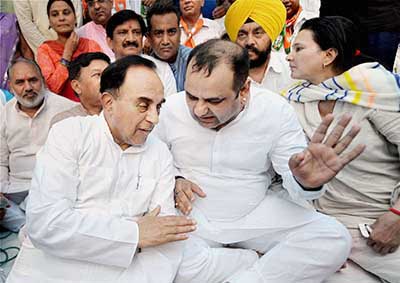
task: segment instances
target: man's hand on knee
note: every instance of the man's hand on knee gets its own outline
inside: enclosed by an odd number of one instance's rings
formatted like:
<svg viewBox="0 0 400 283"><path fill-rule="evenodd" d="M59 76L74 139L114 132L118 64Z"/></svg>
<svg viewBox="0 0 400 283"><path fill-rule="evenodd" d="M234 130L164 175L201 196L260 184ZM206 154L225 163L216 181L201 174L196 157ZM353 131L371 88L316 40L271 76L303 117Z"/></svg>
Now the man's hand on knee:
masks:
<svg viewBox="0 0 400 283"><path fill-rule="evenodd" d="M176 178L175 189L175 199L176 207L180 209L180 210L183 214L187 215L191 212L192 208L191 202L192 203L195 199L195 195L196 195L203 198L207 195L202 191L200 187L190 181L183 178L178 178L177 180Z"/></svg>
<svg viewBox="0 0 400 283"><path fill-rule="evenodd" d="M185 240L189 237L187 233L194 231L196 228L196 224L195 220L190 219L185 216L157 216L160 212L160 206L157 206L155 209L146 215L138 219L137 223L139 227L139 242L138 247L142 248L160 245L166 243L176 241Z"/></svg>
<svg viewBox="0 0 400 283"><path fill-rule="evenodd" d="M377 252L383 255L396 251L400 244L400 217L392 212L387 212L377 219L371 226L373 230L367 242L367 244Z"/></svg>

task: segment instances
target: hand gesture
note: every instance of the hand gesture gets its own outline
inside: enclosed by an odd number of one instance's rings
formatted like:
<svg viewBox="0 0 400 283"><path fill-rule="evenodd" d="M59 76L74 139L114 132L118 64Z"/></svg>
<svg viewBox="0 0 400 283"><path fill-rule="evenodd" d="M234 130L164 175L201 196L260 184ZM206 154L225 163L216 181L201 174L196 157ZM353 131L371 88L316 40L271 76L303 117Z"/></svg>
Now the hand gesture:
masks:
<svg viewBox="0 0 400 283"><path fill-rule="evenodd" d="M162 244L175 241L186 240L188 237L187 233L194 231L196 228L196 223L195 221L184 216L158 216L160 212L160 206L157 206L155 209L146 215L138 219L137 223L139 227L139 240L138 247L141 248L161 245Z"/></svg>
<svg viewBox="0 0 400 283"><path fill-rule="evenodd" d="M63 54L63 58L69 61L71 60L72 56L76 49L78 45L79 41L79 37L75 31L73 31L70 35L65 44Z"/></svg>
<svg viewBox="0 0 400 283"><path fill-rule="evenodd" d="M175 186L175 199L176 207L180 209L180 210L184 215L188 215L191 212L192 208L191 203L195 201L195 194L198 196L203 198L207 195L202 191L200 187L188 180L182 178L178 178L176 181Z"/></svg>
<svg viewBox="0 0 400 283"><path fill-rule="evenodd" d="M383 255L396 251L400 244L400 216L397 215L389 211L384 214L377 219L371 226L373 230L367 243L374 251Z"/></svg>
<svg viewBox="0 0 400 283"><path fill-rule="evenodd" d="M289 161L289 166L296 179L305 187L312 188L316 188L328 182L346 165L362 153L366 146L360 144L346 154L340 154L348 147L360 130L360 126L353 126L349 132L342 138L343 132L351 120L351 115L344 115L332 131L330 135L325 139L327 130L335 117L331 114L325 116L321 123L312 137L308 146L303 152L292 155Z"/></svg>

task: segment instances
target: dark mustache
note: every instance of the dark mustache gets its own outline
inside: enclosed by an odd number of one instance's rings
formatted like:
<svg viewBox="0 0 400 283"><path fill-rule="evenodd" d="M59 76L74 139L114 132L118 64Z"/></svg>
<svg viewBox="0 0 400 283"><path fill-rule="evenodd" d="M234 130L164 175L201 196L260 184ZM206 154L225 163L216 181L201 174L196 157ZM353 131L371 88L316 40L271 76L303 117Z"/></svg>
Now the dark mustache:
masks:
<svg viewBox="0 0 400 283"><path fill-rule="evenodd" d="M254 52L256 54L260 54L260 51L258 49L251 45L246 45L245 48L250 51Z"/></svg>
<svg viewBox="0 0 400 283"><path fill-rule="evenodd" d="M135 41L133 42L127 42L123 44L124 49L125 48L131 46L138 48L139 46L137 42Z"/></svg>

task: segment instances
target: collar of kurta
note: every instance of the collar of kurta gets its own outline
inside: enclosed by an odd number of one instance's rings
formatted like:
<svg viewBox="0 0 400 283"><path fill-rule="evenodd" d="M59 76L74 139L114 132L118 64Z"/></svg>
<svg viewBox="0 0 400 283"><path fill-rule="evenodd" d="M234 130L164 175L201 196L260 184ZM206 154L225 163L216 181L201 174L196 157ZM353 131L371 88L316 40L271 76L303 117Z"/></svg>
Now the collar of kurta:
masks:
<svg viewBox="0 0 400 283"><path fill-rule="evenodd" d="M104 115L104 111L102 111L99 115L101 125L103 129L103 131L109 141L113 143L115 146L117 148L124 153L129 154L135 154L143 152L148 148L147 144L148 140L151 136L149 135L145 144L140 146L131 146L125 150L122 150L120 146L115 142L110 129Z"/></svg>
<svg viewBox="0 0 400 283"><path fill-rule="evenodd" d="M283 68L282 63L277 57L277 56L281 56L277 53L274 53L274 55L271 51L270 60L264 74L261 84L262 84L265 80L271 68L275 73L280 74L283 72ZM250 80L255 83L258 84L260 84L254 80L249 76Z"/></svg>

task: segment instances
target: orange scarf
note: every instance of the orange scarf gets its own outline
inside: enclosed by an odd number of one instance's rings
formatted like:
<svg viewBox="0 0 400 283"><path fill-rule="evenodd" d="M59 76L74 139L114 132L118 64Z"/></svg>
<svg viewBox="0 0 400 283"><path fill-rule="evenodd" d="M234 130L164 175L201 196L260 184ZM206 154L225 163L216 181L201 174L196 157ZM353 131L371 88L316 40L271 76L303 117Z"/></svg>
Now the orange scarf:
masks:
<svg viewBox="0 0 400 283"><path fill-rule="evenodd" d="M202 18L199 18L194 27L193 27L190 31L188 26L185 22L181 16L180 23L182 27L183 27L184 31L187 36L187 38L184 44L186 46L192 48L194 48L196 45L194 41L193 36L199 32L203 26L204 22Z"/></svg>
<svg viewBox="0 0 400 283"><path fill-rule="evenodd" d="M290 51L292 37L294 30L294 26L299 16L302 11L302 7L300 5L298 11L292 18L286 20L286 30L283 43L286 54L288 54Z"/></svg>

